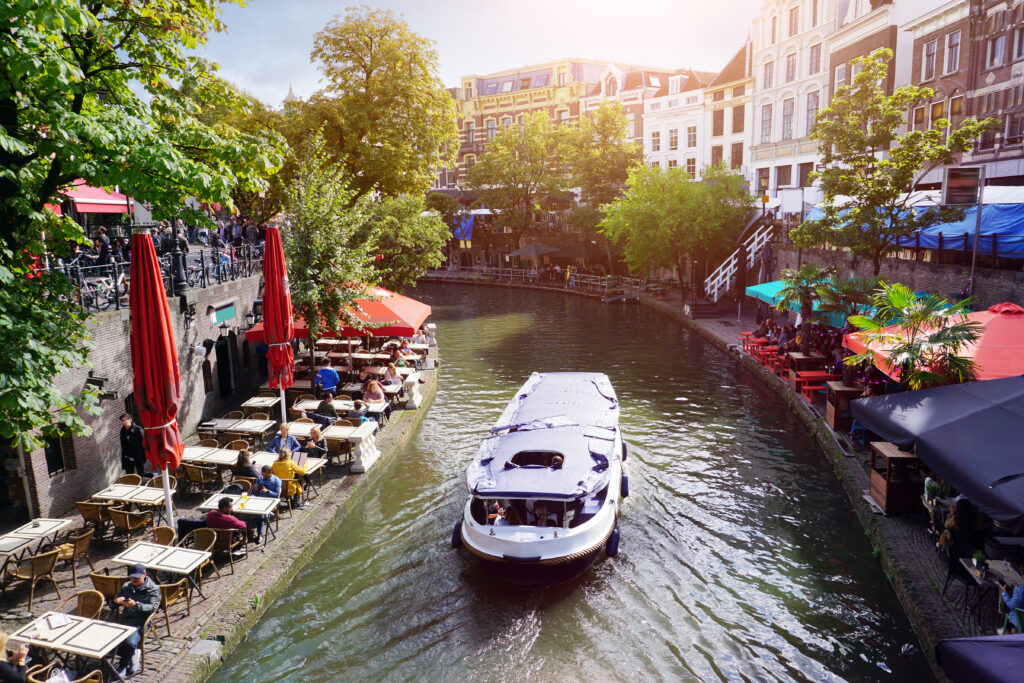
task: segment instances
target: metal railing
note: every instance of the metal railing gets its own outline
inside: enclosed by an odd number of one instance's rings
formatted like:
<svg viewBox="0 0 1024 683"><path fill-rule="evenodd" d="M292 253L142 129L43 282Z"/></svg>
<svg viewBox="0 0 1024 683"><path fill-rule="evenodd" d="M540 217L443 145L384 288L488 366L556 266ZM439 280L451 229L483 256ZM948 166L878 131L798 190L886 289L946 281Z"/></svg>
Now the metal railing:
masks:
<svg viewBox="0 0 1024 683"><path fill-rule="evenodd" d="M76 283L79 302L84 309L94 311L118 310L129 306L130 277L130 264L122 260L102 265L83 265L83 258L70 263L51 266L51 270L62 273ZM189 289L202 289L262 273L263 246L246 244L239 247L200 249L197 260L193 255L194 251L188 254L183 275ZM166 293L170 296L183 293L185 288L175 286L170 254L160 258L161 269Z"/></svg>
<svg viewBox="0 0 1024 683"><path fill-rule="evenodd" d="M634 297L645 296L664 297L672 285L669 281L649 280L611 275L605 276L573 273L567 276L564 271L558 273L547 270L483 267L455 267L427 272L424 279L457 280L482 280L520 285L569 290L610 298L620 296Z"/></svg>
<svg viewBox="0 0 1024 683"><path fill-rule="evenodd" d="M710 275L705 280L705 294L712 302L717 302L735 283L739 258L739 249L737 249ZM771 239L774 232L774 227L773 223L767 223L750 235L744 242L747 260L747 269L752 269L762 250Z"/></svg>

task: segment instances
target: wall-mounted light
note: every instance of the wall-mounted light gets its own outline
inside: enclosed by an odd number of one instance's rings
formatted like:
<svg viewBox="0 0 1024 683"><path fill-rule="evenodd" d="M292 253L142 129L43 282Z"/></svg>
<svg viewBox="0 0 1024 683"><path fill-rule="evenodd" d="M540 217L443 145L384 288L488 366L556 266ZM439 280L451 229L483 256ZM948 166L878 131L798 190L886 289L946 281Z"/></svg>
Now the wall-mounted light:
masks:
<svg viewBox="0 0 1024 683"><path fill-rule="evenodd" d="M229 333L229 327L226 322L222 322L218 327L219 331L219 338L227 340Z"/></svg>
<svg viewBox="0 0 1024 683"><path fill-rule="evenodd" d="M245 320L246 318L247 329L251 329L255 326L256 317L254 313L251 311L245 315Z"/></svg>

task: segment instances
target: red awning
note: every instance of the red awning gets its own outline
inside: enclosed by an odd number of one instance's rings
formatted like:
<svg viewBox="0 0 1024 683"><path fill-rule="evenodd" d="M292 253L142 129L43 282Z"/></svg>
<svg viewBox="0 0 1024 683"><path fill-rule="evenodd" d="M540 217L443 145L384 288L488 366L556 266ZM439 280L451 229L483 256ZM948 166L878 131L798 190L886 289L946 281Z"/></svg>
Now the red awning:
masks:
<svg viewBox="0 0 1024 683"><path fill-rule="evenodd" d="M60 205L56 204L44 204L45 208L49 210L58 216L62 216L62 210Z"/></svg>
<svg viewBox="0 0 1024 683"><path fill-rule="evenodd" d="M293 332L292 310L285 259L279 229L271 227L266 230L266 237L263 269L265 286L263 300L263 305L266 336L269 349L267 355L269 370L269 386L273 389L277 389L279 383L282 391L292 386L293 380L293 351L290 343Z"/></svg>
<svg viewBox="0 0 1024 683"><path fill-rule="evenodd" d="M367 285L366 298L356 299L364 312L357 317L370 324L381 325L373 329L361 330L342 326L335 335L324 329L324 337L362 337L366 336L385 337L410 337L416 332L431 313L431 307L416 300L379 287ZM246 339L253 342L266 340L263 324L258 324L246 332ZM293 324L293 338L308 338L308 331L305 321L297 317Z"/></svg>
<svg viewBox="0 0 1024 683"><path fill-rule="evenodd" d="M966 320L984 325L980 337L975 343L965 348L962 355L975 361L977 380L985 380L1024 375L1024 308L1012 303L1004 302L993 306L986 310L967 314ZM876 367L891 377L898 378L898 372L889 362L889 347L879 345L872 348ZM867 349L863 332L856 332L845 336L843 345L857 353L862 353ZM883 328L882 332L897 332L898 326Z"/></svg>
<svg viewBox="0 0 1024 683"><path fill-rule="evenodd" d="M131 199L125 195L117 192L110 192L102 188L97 188L86 185L84 180L76 180L71 188L61 191L74 202L75 210L79 213L129 213L131 209Z"/></svg>

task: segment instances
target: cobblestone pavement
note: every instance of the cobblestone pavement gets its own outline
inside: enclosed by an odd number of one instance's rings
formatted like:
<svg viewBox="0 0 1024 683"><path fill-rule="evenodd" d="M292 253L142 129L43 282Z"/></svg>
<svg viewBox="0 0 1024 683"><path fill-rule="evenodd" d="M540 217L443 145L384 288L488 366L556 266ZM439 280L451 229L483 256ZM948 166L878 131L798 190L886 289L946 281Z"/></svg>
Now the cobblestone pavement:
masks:
<svg viewBox="0 0 1024 683"><path fill-rule="evenodd" d="M411 436L427 412L436 388L436 371L422 371L427 383L420 386L424 401L419 410L396 410L376 441L382 456L366 474L350 475L348 465L328 465L318 494L301 509L282 514L276 539L258 548L250 544L248 558L235 561L234 574L224 553L214 555L219 574L208 568L202 577L203 598L194 592L190 611L183 602L170 607L170 637L162 612L147 639L144 670L131 679L139 681L200 681L209 676L227 650L234 646L338 525L365 489L373 485ZM28 583L12 584L0 601L0 628L9 633L34 618L57 607L60 601L50 582L38 583L32 612L28 612ZM107 536L93 542L89 555L97 571L125 575L125 568L109 560L128 546L124 538L112 539ZM79 563L77 587L73 585L71 568L59 564L55 576L62 598L73 596L79 590L92 589L89 564ZM175 496L177 516L204 516L195 508L207 497L194 494ZM148 532L136 534L134 541L152 539ZM77 513L67 515L79 527L82 519ZM73 600L63 611L73 611Z"/></svg>

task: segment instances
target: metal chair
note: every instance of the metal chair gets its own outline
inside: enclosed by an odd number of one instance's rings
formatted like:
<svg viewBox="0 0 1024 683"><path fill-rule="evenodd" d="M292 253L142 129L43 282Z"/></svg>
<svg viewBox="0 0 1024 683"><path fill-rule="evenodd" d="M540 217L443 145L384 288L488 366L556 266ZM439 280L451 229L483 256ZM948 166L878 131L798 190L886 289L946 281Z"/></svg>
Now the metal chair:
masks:
<svg viewBox="0 0 1024 683"><path fill-rule="evenodd" d="M237 548L242 547L246 559L247 557L247 544L245 532L239 532L240 536L237 540L234 535L236 530L232 529L211 529L216 535L216 541L211 552L224 551L228 556L232 574L234 574L234 556L233 551Z"/></svg>
<svg viewBox="0 0 1024 683"><path fill-rule="evenodd" d="M169 546L173 546L174 544L176 533L172 527L168 526L159 526L152 529L153 540L152 542L158 545Z"/></svg>
<svg viewBox="0 0 1024 683"><path fill-rule="evenodd" d="M33 667L26 672L26 680L29 683L47 683L54 668L61 664L57 661L53 661L45 666L39 666ZM95 669L84 677L76 679L69 683L104 683L103 675L101 670Z"/></svg>
<svg viewBox="0 0 1024 683"><path fill-rule="evenodd" d="M212 529L204 527L196 529L188 534L178 543L178 547L186 547L190 545L195 549L211 553L211 559L207 559L195 570L197 583L200 591L202 587L202 570L207 566L212 566L219 579L220 577L219 570L214 562L212 562L212 555L216 541L216 535Z"/></svg>
<svg viewBox="0 0 1024 683"><path fill-rule="evenodd" d="M91 570L96 570L89 556L89 550L95 530L91 528L84 528L67 532L62 542L54 545L58 552L58 560L71 564L73 579L73 585L77 587L77 560L83 558L88 563Z"/></svg>
<svg viewBox="0 0 1024 683"><path fill-rule="evenodd" d="M0 580L0 593L6 595L7 586L16 581L30 581L30 591L29 612L33 607L35 585L41 580L46 579L51 581L59 598L61 597L53 572L58 558L59 551L56 549L41 553L27 558L11 567L5 562Z"/></svg>
<svg viewBox="0 0 1024 683"><path fill-rule="evenodd" d="M302 393L304 394L299 394L297 398L296 397L296 402L300 402L306 400L314 400L317 398L313 394L309 393Z"/></svg>
<svg viewBox="0 0 1024 683"><path fill-rule="evenodd" d="M262 390L258 392L258 396L261 397L278 398L279 394L276 392L268 390Z"/></svg>
<svg viewBox="0 0 1024 683"><path fill-rule="evenodd" d="M61 612L65 605L73 600L77 600L75 614L80 617L92 619L99 619L103 607L105 602L105 598L103 594L96 590L83 590L72 596L63 600L61 603L54 611Z"/></svg>
<svg viewBox="0 0 1024 683"><path fill-rule="evenodd" d="M118 483L128 485L141 485L142 477L138 474L125 474L119 478Z"/></svg>
<svg viewBox="0 0 1024 683"><path fill-rule="evenodd" d="M250 446L247 440L243 439L237 439L227 444L224 448L227 450L235 450L240 451L244 450L248 451Z"/></svg>
<svg viewBox="0 0 1024 683"><path fill-rule="evenodd" d="M168 637L171 637L171 632L169 614L169 608L185 597L186 603L187 615L190 615L191 601L188 582L188 578L186 577L176 582L168 584L160 584L161 599L159 607L164 613Z"/></svg>
<svg viewBox="0 0 1024 683"><path fill-rule="evenodd" d="M113 524L114 531L123 533L127 535L130 544L135 532L155 525L154 514L152 510L141 512L130 512L124 509L118 508L112 508L109 510Z"/></svg>
<svg viewBox="0 0 1024 683"><path fill-rule="evenodd" d="M302 417L294 420L295 423L311 424L315 422L310 418L306 417Z"/></svg>

